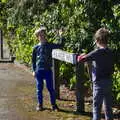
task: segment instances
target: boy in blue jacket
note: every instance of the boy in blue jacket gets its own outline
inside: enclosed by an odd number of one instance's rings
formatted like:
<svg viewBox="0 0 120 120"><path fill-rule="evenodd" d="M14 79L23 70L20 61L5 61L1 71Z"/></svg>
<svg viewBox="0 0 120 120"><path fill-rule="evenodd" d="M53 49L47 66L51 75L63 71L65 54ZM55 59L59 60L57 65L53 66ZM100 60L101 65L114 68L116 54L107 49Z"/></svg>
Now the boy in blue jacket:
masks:
<svg viewBox="0 0 120 120"><path fill-rule="evenodd" d="M51 67L52 67L52 49L54 49L61 48L63 45L63 40L61 37L60 42L59 44L51 43L49 43L46 38L46 28L43 26L41 27L37 30L36 29L35 34L39 41L39 44L38 44L33 48L32 59L33 77L34 76L36 80L37 94L38 104L36 108L37 111L42 111L43 109L43 93L42 95L43 87L43 81L45 78L46 82L46 86L49 92L50 96L51 103L52 107L52 110L58 110L58 108L56 102L56 96L55 91L53 87L53 75Z"/></svg>
<svg viewBox="0 0 120 120"><path fill-rule="evenodd" d="M92 73L93 91L93 120L100 120L101 118L101 111L102 105L104 102L105 120L113 120L112 105L112 75L114 67L113 56L113 54L110 48L108 48L107 44L108 42L109 32L108 30L104 28L101 28L97 30L95 34L95 42L98 48L99 49L94 50L91 52L87 54L83 54L77 57L78 62L92 61Z"/></svg>

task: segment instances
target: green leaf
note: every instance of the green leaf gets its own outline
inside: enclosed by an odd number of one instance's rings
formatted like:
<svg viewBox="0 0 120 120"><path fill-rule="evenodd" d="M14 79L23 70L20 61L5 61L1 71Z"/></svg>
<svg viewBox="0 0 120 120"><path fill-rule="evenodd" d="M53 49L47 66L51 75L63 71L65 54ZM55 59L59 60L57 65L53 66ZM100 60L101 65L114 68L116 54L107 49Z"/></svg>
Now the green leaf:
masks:
<svg viewBox="0 0 120 120"><path fill-rule="evenodd" d="M70 4L73 5L74 5L77 0L70 0Z"/></svg>
<svg viewBox="0 0 120 120"><path fill-rule="evenodd" d="M6 0L1 0L2 3L6 3L8 1Z"/></svg>

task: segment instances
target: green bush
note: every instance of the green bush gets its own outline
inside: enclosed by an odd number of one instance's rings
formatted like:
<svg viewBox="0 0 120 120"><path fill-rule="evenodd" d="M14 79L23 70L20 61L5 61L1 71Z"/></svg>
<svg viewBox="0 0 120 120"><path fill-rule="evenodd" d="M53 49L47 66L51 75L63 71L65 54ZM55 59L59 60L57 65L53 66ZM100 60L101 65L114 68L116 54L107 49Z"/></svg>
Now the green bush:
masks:
<svg viewBox="0 0 120 120"><path fill-rule="evenodd" d="M6 2L2 3L0 1L1 9L0 13L2 16L0 19L0 27L3 29L6 36L7 37L9 46L11 50L11 55L15 54L16 58L22 63L24 63L28 65L31 65L31 55L33 46L37 43L37 41L33 33L38 27L42 24L46 26L48 30L47 33L48 40L52 42L55 42L57 38L56 32L55 31L62 27L66 28L65 29L64 36L66 39L64 49L65 50L69 52L72 52L80 54L83 48L89 52L93 49L93 37L94 33L98 28L103 27L107 27L111 32L111 39L109 43L109 46L114 49L115 49L117 58L116 61L117 67L120 63L120 52L119 54L120 48L120 19L120 11L119 13L120 6L117 1L110 0L102 1L88 0L90 1L84 0L59 0L59 2L55 3L54 2L49 4L48 2L46 5L44 0L39 1L37 0L26 0L22 1L16 0L2 0ZM63 63L62 65L61 63L60 73L61 77L63 75L65 79L68 79L68 83L74 84L75 80L73 67L70 67L73 65L67 65ZM116 69L118 70L114 73L113 77L114 79L113 81L114 85L113 90L115 99L119 101L120 96L119 91L119 68Z"/></svg>
<svg viewBox="0 0 120 120"><path fill-rule="evenodd" d="M115 66L115 71L113 75L113 94L115 101L115 102L120 103L120 72L117 66Z"/></svg>

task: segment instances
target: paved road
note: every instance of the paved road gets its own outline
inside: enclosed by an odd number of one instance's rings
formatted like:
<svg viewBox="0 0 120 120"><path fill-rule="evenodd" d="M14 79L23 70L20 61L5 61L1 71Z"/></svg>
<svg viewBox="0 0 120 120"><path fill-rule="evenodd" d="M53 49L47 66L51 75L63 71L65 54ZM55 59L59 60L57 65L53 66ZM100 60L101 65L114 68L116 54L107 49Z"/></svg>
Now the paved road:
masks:
<svg viewBox="0 0 120 120"><path fill-rule="evenodd" d="M26 103L20 105L18 101L23 98L27 98L28 95L31 96L33 96L33 92L32 94L28 92L26 92L27 94L23 93L20 92L19 88L26 88L30 86L32 83L32 87L33 87L34 81L32 76L31 73L22 68L19 67L15 64L10 63L6 64L4 63L0 63L0 120L88 120L91 118L88 116L77 116L71 113L70 115L70 111L66 112L67 113L62 112L52 113L47 110L46 111L37 113L34 108L35 106L32 105L31 101L28 101L27 106L27 110L26 112L25 106L23 107L22 105L26 105ZM69 100L68 103L61 103L63 101L61 101L60 108L65 109L70 105ZM29 108L31 109L31 114L29 114ZM64 107L64 105L67 105L67 107ZM28 107L28 105L30 102L30 104ZM114 120L118 120L120 119L116 119ZM29 98L28 100L30 100Z"/></svg>
<svg viewBox="0 0 120 120"><path fill-rule="evenodd" d="M24 111L21 112L16 108L17 104L17 99L18 97L22 97L17 91L17 86L20 86L21 84L25 84L29 82L29 81L33 79L32 78L30 74L28 74L28 72L23 69L21 69L14 64L5 64L0 63L0 120L30 120L30 118L26 115L24 115Z"/></svg>

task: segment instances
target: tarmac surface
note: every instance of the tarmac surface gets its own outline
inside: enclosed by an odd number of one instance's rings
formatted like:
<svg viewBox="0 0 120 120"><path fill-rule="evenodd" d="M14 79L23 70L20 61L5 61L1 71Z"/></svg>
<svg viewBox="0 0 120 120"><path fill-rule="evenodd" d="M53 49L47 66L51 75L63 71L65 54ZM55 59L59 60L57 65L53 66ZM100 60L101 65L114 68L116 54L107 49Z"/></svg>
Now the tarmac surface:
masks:
<svg viewBox="0 0 120 120"><path fill-rule="evenodd" d="M19 67L14 64L10 63L4 64L6 63L0 63L0 120L29 120L31 119L27 116L23 114L25 112L20 112L18 108L16 107L18 103L17 104L17 100L19 97L23 97L18 92L17 90L17 87L20 87L20 85L25 84L29 81L33 79L32 78L30 74L26 71L24 69L20 69Z"/></svg>

